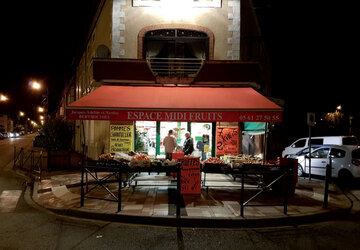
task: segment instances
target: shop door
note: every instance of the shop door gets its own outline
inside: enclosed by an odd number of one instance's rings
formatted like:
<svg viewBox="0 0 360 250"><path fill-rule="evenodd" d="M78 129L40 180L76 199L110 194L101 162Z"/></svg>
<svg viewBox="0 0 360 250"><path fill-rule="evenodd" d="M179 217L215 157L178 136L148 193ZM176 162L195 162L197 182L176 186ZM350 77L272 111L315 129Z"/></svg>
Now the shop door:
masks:
<svg viewBox="0 0 360 250"><path fill-rule="evenodd" d="M179 150L182 149L183 144L185 140L185 132L188 131L188 123L186 122L160 122L160 150L159 155L165 157L165 149L163 143L164 138L168 135L169 130L173 130L175 135Z"/></svg>
<svg viewBox="0 0 360 250"><path fill-rule="evenodd" d="M211 157L212 143L212 124L210 123L191 123L191 137L193 138L194 142L194 147L195 151L194 151L193 155L199 157L201 161L205 160Z"/></svg>

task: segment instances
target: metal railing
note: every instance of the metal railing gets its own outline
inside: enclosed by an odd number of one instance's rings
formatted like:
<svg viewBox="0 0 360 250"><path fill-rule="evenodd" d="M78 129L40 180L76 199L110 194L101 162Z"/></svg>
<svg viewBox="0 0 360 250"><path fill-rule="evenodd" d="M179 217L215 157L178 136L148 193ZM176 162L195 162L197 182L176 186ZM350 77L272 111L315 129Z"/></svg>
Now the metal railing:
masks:
<svg viewBox="0 0 360 250"><path fill-rule="evenodd" d="M202 65L204 60L196 58L146 58L150 68L155 76L159 76L180 77L195 77Z"/></svg>
<svg viewBox="0 0 360 250"><path fill-rule="evenodd" d="M16 146L14 148L14 157L13 168L17 167L23 170L27 170L30 177L31 176L38 176L41 182L42 175L42 173L43 165L42 167L43 157L43 153L42 151L28 150L26 151L23 147L19 148L18 150Z"/></svg>

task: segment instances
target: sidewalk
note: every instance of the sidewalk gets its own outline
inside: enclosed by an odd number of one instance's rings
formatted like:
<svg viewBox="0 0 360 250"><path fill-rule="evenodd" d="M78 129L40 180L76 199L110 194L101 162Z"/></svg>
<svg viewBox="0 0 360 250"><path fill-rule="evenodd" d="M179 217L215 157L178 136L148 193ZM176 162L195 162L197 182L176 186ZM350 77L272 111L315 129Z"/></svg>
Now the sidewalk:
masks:
<svg viewBox="0 0 360 250"><path fill-rule="evenodd" d="M244 211L244 216L240 217L240 182L234 183L230 177L222 174L207 174L207 185L214 186L219 185L223 187L210 187L208 193L204 187L200 195L183 195L180 220L176 216L176 182L164 174L155 175L141 174L138 179L138 185L135 189L128 187L122 188L122 204L121 211L117 212L118 203L103 200L85 199L84 207L80 207L81 187L80 189L81 172L48 172L43 175L42 181L36 180L33 186L32 200L40 206L55 213L63 215L94 219L143 224L198 227L246 227L275 226L307 223L338 218L347 215L353 207L353 203L335 184L330 184L329 190L328 209L323 208L324 181L299 178L294 197L289 197L287 215L284 215L283 206L245 206ZM262 194L249 204L256 205L272 204L279 203L279 198L270 191ZM93 195L103 198L112 198L104 189L94 189ZM108 188L117 195L118 183L109 183ZM248 198L255 194L254 190L247 189L244 196ZM144 184L157 186L140 186Z"/></svg>

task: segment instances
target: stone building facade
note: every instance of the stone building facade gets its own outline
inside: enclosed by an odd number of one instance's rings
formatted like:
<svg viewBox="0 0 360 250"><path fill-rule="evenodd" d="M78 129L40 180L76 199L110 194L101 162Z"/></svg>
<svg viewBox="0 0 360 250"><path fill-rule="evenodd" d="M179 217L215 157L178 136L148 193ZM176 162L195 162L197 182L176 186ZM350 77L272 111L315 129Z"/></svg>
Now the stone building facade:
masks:
<svg viewBox="0 0 360 250"><path fill-rule="evenodd" d="M178 57L184 58L188 57L227 65L231 60L239 64L246 62L254 62L259 65L257 81L243 79L229 83L235 86L250 86L268 96L269 82L269 72L263 45L259 38L261 36L256 25L256 19L251 7L251 0L102 0L97 7L86 41L76 61L76 68L75 75L70 79L63 93L63 97L59 111L60 115L65 115L66 106L91 92L103 84L124 84L122 79L96 79L96 66L104 60L119 62L115 60L151 60L150 57L165 56L165 58ZM83 152L92 158L96 158L99 154L109 152L109 127L110 121L102 121L86 120L84 121L75 121L75 127L74 149L79 152ZM154 84L162 84L166 82L176 85L180 83L185 84L195 84L187 79L193 79L192 74L186 77L182 76L158 77ZM96 59L101 58L100 62Z"/></svg>

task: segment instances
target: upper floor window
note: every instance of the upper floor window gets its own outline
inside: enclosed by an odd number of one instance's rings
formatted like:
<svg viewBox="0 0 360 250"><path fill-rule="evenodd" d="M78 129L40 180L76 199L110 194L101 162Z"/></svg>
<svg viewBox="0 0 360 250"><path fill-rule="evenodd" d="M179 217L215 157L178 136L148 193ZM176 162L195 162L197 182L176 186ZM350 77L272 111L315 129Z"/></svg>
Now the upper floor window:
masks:
<svg viewBox="0 0 360 250"><path fill-rule="evenodd" d="M150 31L145 34L144 39L143 53L144 59L153 58L193 58L205 60L209 59L209 38L207 34L203 32L199 31L182 29L161 29Z"/></svg>
<svg viewBox="0 0 360 250"><path fill-rule="evenodd" d="M187 1L189 5L193 7L208 8L220 8L221 6L221 0L133 0L133 6L136 7L159 7L167 5L169 5L173 2L183 2Z"/></svg>
<svg viewBox="0 0 360 250"><path fill-rule="evenodd" d="M200 68L204 60L209 60L209 38L207 34L201 31L181 29L173 29L169 28L167 29L161 29L148 31L143 38L143 58L148 60L155 75L164 76L190 77L194 77Z"/></svg>

